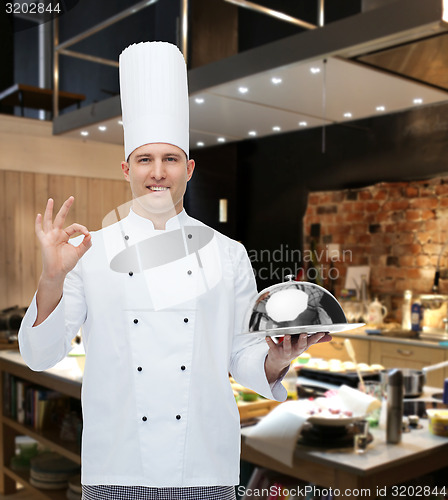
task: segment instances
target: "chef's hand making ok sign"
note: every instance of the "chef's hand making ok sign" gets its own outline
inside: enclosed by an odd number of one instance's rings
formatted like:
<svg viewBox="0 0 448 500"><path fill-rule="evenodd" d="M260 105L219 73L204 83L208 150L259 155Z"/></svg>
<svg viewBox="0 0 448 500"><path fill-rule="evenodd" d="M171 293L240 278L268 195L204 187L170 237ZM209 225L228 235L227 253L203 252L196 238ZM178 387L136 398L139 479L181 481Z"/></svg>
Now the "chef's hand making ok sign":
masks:
<svg viewBox="0 0 448 500"><path fill-rule="evenodd" d="M73 269L79 260L91 246L91 235L86 227L76 223L64 228L64 224L68 213L74 201L72 195L63 204L53 221L53 209L54 203L53 199L48 200L44 216L38 213L35 223L35 231L40 243L42 252L42 272L39 282L37 296L38 314L34 326L43 322L56 307L62 296L63 284L67 273ZM76 247L69 243L69 238L78 233L84 234L83 241Z"/></svg>
<svg viewBox="0 0 448 500"><path fill-rule="evenodd" d="M276 344L271 337L266 337L266 341L269 346L269 350L265 360L265 370L268 382L272 383L282 376L289 368L291 362L298 356L311 346L317 343L330 341L333 338L328 334L322 332L311 335L303 334L291 336L287 334L280 343Z"/></svg>

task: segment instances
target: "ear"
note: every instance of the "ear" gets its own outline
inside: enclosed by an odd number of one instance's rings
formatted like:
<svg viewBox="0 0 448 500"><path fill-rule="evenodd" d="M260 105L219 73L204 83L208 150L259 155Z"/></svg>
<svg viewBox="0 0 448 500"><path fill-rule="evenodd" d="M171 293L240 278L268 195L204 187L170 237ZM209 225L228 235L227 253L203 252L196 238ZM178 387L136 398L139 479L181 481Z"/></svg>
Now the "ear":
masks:
<svg viewBox="0 0 448 500"><path fill-rule="evenodd" d="M129 163L125 161L122 161L121 164L122 171L126 181L130 182L129 173Z"/></svg>
<svg viewBox="0 0 448 500"><path fill-rule="evenodd" d="M195 166L195 161L192 159L190 159L187 163L187 182L191 179Z"/></svg>

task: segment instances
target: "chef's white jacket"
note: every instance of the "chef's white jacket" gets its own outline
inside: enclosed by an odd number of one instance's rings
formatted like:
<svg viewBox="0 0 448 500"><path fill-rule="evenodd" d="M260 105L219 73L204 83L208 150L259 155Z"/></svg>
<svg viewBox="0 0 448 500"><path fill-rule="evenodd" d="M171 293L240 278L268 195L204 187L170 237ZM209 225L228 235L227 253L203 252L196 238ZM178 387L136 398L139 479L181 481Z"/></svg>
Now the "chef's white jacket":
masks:
<svg viewBox="0 0 448 500"><path fill-rule="evenodd" d="M264 363L268 348L265 341L240 335L244 316L256 291L254 276L246 251L242 245L215 231L212 240L199 250L167 264L151 269L138 269L138 262L130 260L128 273L112 271L110 265L112 258L137 243L170 231L197 226L208 227L183 212L169 220L164 231L155 230L151 221L136 215L132 210L126 218L97 232L92 232L92 247L66 277L62 299L50 316L40 325L33 327L37 311L34 297L18 332L21 355L32 370L42 370L52 367L66 356L71 347L71 341L81 326L86 355L82 392L83 414L82 459L82 484L131 485L165 487L238 484L239 478L240 426L238 410L228 378L229 371L238 382L271 399L286 400L286 391L279 381L270 386L264 373Z"/></svg>

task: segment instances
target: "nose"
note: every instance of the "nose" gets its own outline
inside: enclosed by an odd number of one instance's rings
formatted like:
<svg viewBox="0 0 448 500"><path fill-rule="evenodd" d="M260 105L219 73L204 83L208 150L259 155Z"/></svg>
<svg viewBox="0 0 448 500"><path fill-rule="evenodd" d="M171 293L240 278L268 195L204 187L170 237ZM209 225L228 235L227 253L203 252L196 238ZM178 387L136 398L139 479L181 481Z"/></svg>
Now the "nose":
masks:
<svg viewBox="0 0 448 500"><path fill-rule="evenodd" d="M153 167L151 171L151 177L156 180L160 180L165 178L166 176L166 172L162 159L158 159L153 163Z"/></svg>

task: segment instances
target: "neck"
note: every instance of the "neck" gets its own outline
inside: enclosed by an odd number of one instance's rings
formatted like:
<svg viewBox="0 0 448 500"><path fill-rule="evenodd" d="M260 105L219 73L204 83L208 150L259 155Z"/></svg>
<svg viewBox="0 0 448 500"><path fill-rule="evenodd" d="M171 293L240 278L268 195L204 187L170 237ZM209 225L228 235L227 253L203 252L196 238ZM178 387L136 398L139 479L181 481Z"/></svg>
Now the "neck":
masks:
<svg viewBox="0 0 448 500"><path fill-rule="evenodd" d="M154 224L154 229L159 230L165 230L167 221L172 218L179 214L183 209L183 205L178 206L174 206L169 210L165 212L151 212L147 209L138 203L134 200L132 208L135 213L140 216L150 220Z"/></svg>

